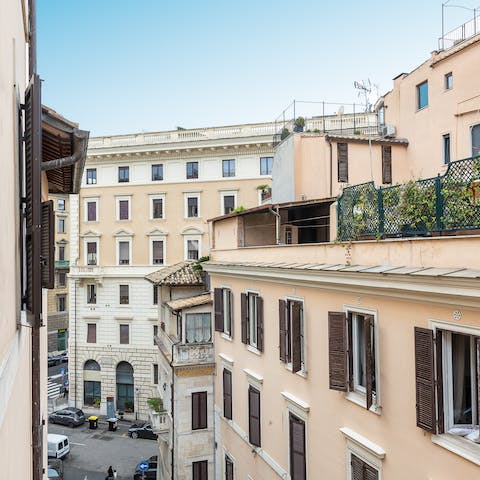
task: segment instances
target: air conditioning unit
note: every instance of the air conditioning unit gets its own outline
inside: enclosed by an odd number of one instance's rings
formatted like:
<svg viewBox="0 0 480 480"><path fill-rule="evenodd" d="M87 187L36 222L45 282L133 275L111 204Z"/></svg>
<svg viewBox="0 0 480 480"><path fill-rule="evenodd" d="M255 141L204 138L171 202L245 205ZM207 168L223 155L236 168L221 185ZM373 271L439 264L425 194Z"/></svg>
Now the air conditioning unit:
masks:
<svg viewBox="0 0 480 480"><path fill-rule="evenodd" d="M380 127L380 132L382 136L387 137L395 137L396 135L396 127L392 125L384 125Z"/></svg>

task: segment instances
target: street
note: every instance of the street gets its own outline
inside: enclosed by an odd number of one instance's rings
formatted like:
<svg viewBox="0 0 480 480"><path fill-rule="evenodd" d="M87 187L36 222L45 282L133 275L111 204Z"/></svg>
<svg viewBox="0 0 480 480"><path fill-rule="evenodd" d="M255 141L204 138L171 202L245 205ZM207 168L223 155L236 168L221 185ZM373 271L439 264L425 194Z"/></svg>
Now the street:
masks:
<svg viewBox="0 0 480 480"><path fill-rule="evenodd" d="M65 372L68 373L68 362L63 362L56 365L48 367L48 377L49 377L60 374L63 368L64 370L65 368Z"/></svg>
<svg viewBox="0 0 480 480"><path fill-rule="evenodd" d="M100 423L97 430L90 430L88 420L84 425L74 428L49 423L48 433L62 434L67 436L69 440L71 451L64 461L64 480L104 480L110 465L117 470L119 480L132 480L136 465L141 461L158 454L158 445L156 441L143 439L131 439L127 433L130 423L124 422L119 422L119 429L115 432L109 432L106 424Z"/></svg>

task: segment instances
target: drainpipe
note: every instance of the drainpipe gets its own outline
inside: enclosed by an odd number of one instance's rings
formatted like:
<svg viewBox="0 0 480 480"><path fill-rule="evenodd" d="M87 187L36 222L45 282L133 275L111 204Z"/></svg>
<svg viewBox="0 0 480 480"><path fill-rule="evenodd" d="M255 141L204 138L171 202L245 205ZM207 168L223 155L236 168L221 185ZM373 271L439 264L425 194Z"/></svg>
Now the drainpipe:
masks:
<svg viewBox="0 0 480 480"><path fill-rule="evenodd" d="M278 212L279 209L277 205L276 210L276 211L271 208L269 210L276 218L276 225L275 223L276 229L276 245L279 245L280 243L280 215Z"/></svg>

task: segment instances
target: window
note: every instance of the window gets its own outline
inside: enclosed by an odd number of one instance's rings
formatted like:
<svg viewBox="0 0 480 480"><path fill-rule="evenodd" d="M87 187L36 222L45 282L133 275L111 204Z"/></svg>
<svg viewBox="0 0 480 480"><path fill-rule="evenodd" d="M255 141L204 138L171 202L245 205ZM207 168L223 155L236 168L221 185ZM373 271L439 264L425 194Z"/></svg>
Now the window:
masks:
<svg viewBox="0 0 480 480"><path fill-rule="evenodd" d="M230 289L214 288L214 297L215 329L217 331L222 332L231 337L233 337L233 320L232 322L233 312L232 306L233 300L233 295Z"/></svg>
<svg viewBox="0 0 480 480"><path fill-rule="evenodd" d="M65 200L63 199L58 199L57 204L57 209L60 211L65 211Z"/></svg>
<svg viewBox="0 0 480 480"><path fill-rule="evenodd" d="M87 303L90 304L95 304L97 303L96 298L97 300L96 291L96 284L87 284Z"/></svg>
<svg viewBox="0 0 480 480"><path fill-rule="evenodd" d="M153 364L153 384L158 385L159 371L158 364Z"/></svg>
<svg viewBox="0 0 480 480"><path fill-rule="evenodd" d="M87 265L97 265L97 242L87 242Z"/></svg>
<svg viewBox="0 0 480 480"><path fill-rule="evenodd" d="M382 184L392 184L392 157L391 146L382 146Z"/></svg>
<svg viewBox="0 0 480 480"><path fill-rule="evenodd" d="M57 312L62 312L66 311L66 295L62 294L63 295L57 295Z"/></svg>
<svg viewBox="0 0 480 480"><path fill-rule="evenodd" d="M193 462L192 465L193 480L208 480L208 460L205 460L201 461Z"/></svg>
<svg viewBox="0 0 480 480"><path fill-rule="evenodd" d="M198 204L199 198L197 197L187 197L187 217L198 217Z"/></svg>
<svg viewBox="0 0 480 480"><path fill-rule="evenodd" d="M62 217L58 218L58 233L64 233L66 232L65 225L65 218L60 218Z"/></svg>
<svg viewBox="0 0 480 480"><path fill-rule="evenodd" d="M289 444L290 466L290 476L291 480L306 480L306 451L305 428L305 422L289 412Z"/></svg>
<svg viewBox="0 0 480 480"><path fill-rule="evenodd" d="M67 331L64 329L62 329L57 331L57 349L58 351L62 351L67 349Z"/></svg>
<svg viewBox="0 0 480 480"><path fill-rule="evenodd" d="M454 73L450 72L445 75L445 89L448 90L452 89L453 87L453 74Z"/></svg>
<svg viewBox="0 0 480 480"><path fill-rule="evenodd" d="M232 418L232 375L230 370L224 368L223 371L223 413L224 417L231 420Z"/></svg>
<svg viewBox="0 0 480 480"><path fill-rule="evenodd" d="M472 155L473 157L480 156L480 124L473 126L471 131L472 143Z"/></svg>
<svg viewBox="0 0 480 480"><path fill-rule="evenodd" d="M303 303L298 301L281 299L279 302L279 330L280 360L285 363L291 364L293 373L300 371L305 370L305 365L304 358L305 358L304 333Z"/></svg>
<svg viewBox="0 0 480 480"><path fill-rule="evenodd" d="M57 283L59 288L62 288L66 286L66 273L64 272L59 272L58 275L57 279Z"/></svg>
<svg viewBox="0 0 480 480"><path fill-rule="evenodd" d="M260 175L271 175L272 173L273 157L261 157L260 160Z"/></svg>
<svg viewBox="0 0 480 480"><path fill-rule="evenodd" d="M119 344L129 344L129 324L120 324L119 326L120 340Z"/></svg>
<svg viewBox="0 0 480 480"><path fill-rule="evenodd" d="M65 261L65 246L63 245L59 245L58 248L58 260L61 261Z"/></svg>
<svg viewBox="0 0 480 480"><path fill-rule="evenodd" d="M96 184L97 182L97 169L95 168L90 168L86 170L86 183L89 184Z"/></svg>
<svg viewBox="0 0 480 480"><path fill-rule="evenodd" d="M101 399L101 382L95 381L84 381L84 405L92 406L95 405L100 405Z"/></svg>
<svg viewBox="0 0 480 480"><path fill-rule="evenodd" d="M442 136L443 146L443 158L444 164L449 164L450 162L450 138L450 134L446 134Z"/></svg>
<svg viewBox="0 0 480 480"><path fill-rule="evenodd" d="M198 260L199 258L199 241L197 240L187 240L187 259L190 260Z"/></svg>
<svg viewBox="0 0 480 480"><path fill-rule="evenodd" d="M432 433L447 433L460 436L467 440L478 441L479 412L477 395L478 389L480 346L480 338L477 331L468 332L468 328L461 332L453 330L440 329L432 330L415 327L415 370L416 382L417 426Z"/></svg>
<svg viewBox="0 0 480 480"><path fill-rule="evenodd" d="M378 122L380 126L384 126L385 124L385 106L382 104L378 110Z"/></svg>
<svg viewBox="0 0 480 480"><path fill-rule="evenodd" d="M253 445L260 447L261 445L261 436L260 413L260 392L252 386L249 386L248 395L248 404L249 426L249 442Z"/></svg>
<svg viewBox="0 0 480 480"><path fill-rule="evenodd" d="M350 464L351 480L378 480L378 470L367 463L354 454L350 452Z"/></svg>
<svg viewBox="0 0 480 480"><path fill-rule="evenodd" d="M155 219L162 219L163 217L163 199L161 198L153 198L152 201L152 218Z"/></svg>
<svg viewBox="0 0 480 480"><path fill-rule="evenodd" d="M226 454L225 457L225 480L234 480L234 465L233 461L230 457L230 456Z"/></svg>
<svg viewBox="0 0 480 480"><path fill-rule="evenodd" d="M164 242L161 240L152 240L152 264L155 265L163 265L164 263Z"/></svg>
<svg viewBox="0 0 480 480"><path fill-rule="evenodd" d="M189 179L197 179L198 177L198 162L187 162L186 165L186 178Z"/></svg>
<svg viewBox="0 0 480 480"><path fill-rule="evenodd" d="M163 164L156 164L152 165L152 181L159 181L163 180Z"/></svg>
<svg viewBox="0 0 480 480"><path fill-rule="evenodd" d="M263 299L257 294L251 292L246 294L244 293L241 294L241 324L242 342L252 346L261 351L263 351Z"/></svg>
<svg viewBox="0 0 480 480"><path fill-rule="evenodd" d="M185 330L185 343L207 343L212 341L211 332L211 313L190 313L185 315L185 321L186 325Z"/></svg>
<svg viewBox="0 0 480 480"><path fill-rule="evenodd" d="M158 305L158 287L155 285L153 285L153 305ZM155 328L157 326L154 326L154 330Z"/></svg>
<svg viewBox="0 0 480 480"><path fill-rule="evenodd" d="M156 345L157 345L157 343L155 337L159 336L158 335L158 325L153 325L153 344Z"/></svg>
<svg viewBox="0 0 480 480"><path fill-rule="evenodd" d="M338 182L343 183L348 183L348 143L337 143L337 158Z"/></svg>
<svg viewBox="0 0 480 480"><path fill-rule="evenodd" d="M231 177L235 176L235 160L233 159L229 159L227 160L223 160L222 163L222 176L225 177Z"/></svg>
<svg viewBox="0 0 480 480"><path fill-rule="evenodd" d="M118 219L121 220L129 220L130 216L130 201L127 199L119 199L118 202Z"/></svg>
<svg viewBox="0 0 480 480"><path fill-rule="evenodd" d="M118 169L118 182L121 183L129 182L129 167L127 166L119 166Z"/></svg>
<svg viewBox="0 0 480 480"><path fill-rule="evenodd" d="M223 214L228 214L232 212L235 208L235 195L224 195L223 198Z"/></svg>
<svg viewBox="0 0 480 480"><path fill-rule="evenodd" d="M130 263L130 241L118 241L118 264L121 265L129 265Z"/></svg>
<svg viewBox="0 0 480 480"><path fill-rule="evenodd" d="M206 390L201 392L195 392L191 394L192 402L192 430L205 429L207 428L207 394Z"/></svg>
<svg viewBox="0 0 480 480"><path fill-rule="evenodd" d="M87 220L88 222L97 221L97 202L95 201L87 201Z"/></svg>
<svg viewBox="0 0 480 480"><path fill-rule="evenodd" d="M98 326L94 323L90 323L88 324L87 325L87 343L96 343L96 326Z"/></svg>
<svg viewBox="0 0 480 480"><path fill-rule="evenodd" d="M375 324L373 315L354 312L345 313L341 312L329 312L328 316L329 332L329 373L330 389L356 393L360 401L365 401L365 406L368 410L377 400L375 338Z"/></svg>
<svg viewBox="0 0 480 480"><path fill-rule="evenodd" d="M416 86L418 87L417 88L417 109L419 110L427 106L428 106L428 81L426 81Z"/></svg>
<svg viewBox="0 0 480 480"><path fill-rule="evenodd" d="M129 285L119 285L119 292L120 300L120 304L129 304Z"/></svg>

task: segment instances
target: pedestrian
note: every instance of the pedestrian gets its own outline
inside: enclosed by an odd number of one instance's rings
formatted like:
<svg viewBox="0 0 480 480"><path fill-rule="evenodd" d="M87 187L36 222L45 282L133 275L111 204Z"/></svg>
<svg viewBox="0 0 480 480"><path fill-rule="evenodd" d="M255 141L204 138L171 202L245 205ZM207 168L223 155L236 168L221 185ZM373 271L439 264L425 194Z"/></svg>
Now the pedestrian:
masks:
<svg viewBox="0 0 480 480"><path fill-rule="evenodd" d="M108 470L107 471L107 476L105 480L113 480L114 478L114 472L112 466L109 466Z"/></svg>
<svg viewBox="0 0 480 480"><path fill-rule="evenodd" d="M115 480L117 479L117 472L115 468L113 471L113 476Z"/></svg>

